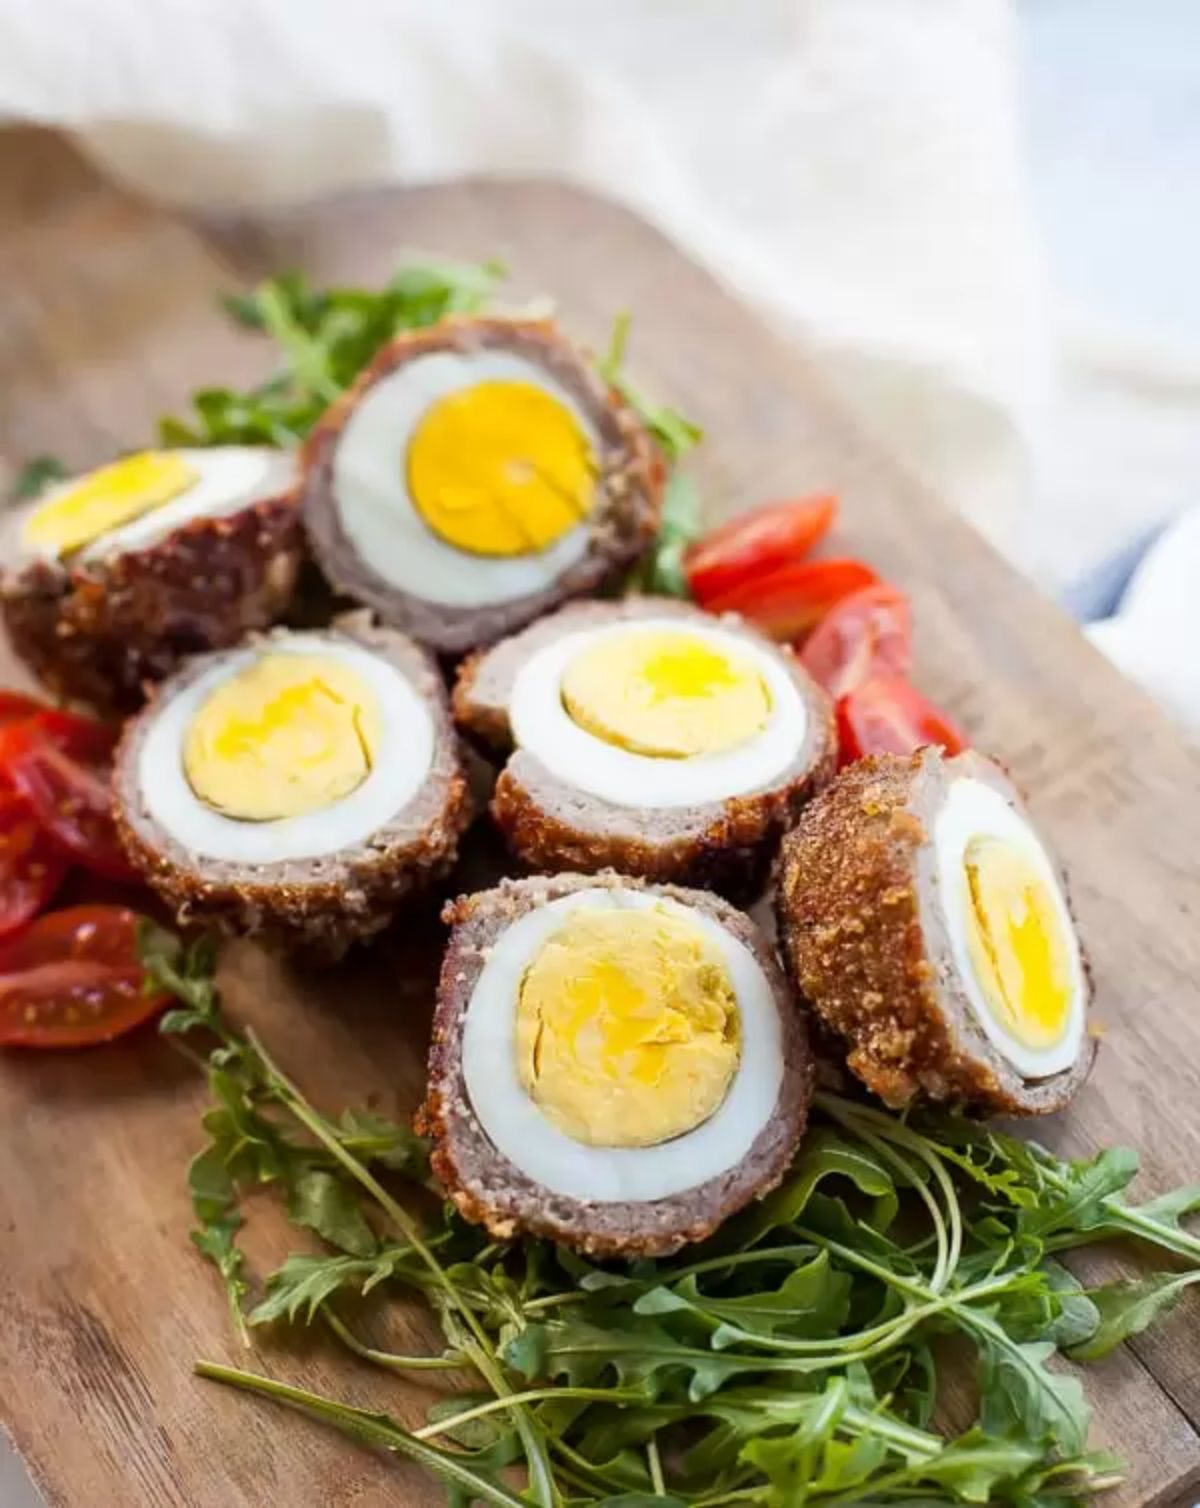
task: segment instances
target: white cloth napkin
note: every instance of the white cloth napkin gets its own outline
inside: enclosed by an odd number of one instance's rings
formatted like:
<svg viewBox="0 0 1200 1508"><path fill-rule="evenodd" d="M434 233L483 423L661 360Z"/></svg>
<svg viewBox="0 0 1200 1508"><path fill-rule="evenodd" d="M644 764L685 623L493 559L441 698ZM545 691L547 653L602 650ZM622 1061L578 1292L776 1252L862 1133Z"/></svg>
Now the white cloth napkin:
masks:
<svg viewBox="0 0 1200 1508"><path fill-rule="evenodd" d="M1015 99L1014 16L1003 0L532 0L160 0L1 0L0 113L68 126L106 169L154 196L181 202L262 204L304 198L339 186L486 171L559 174L631 203L772 317L812 357L867 430L1046 586L1062 587L1171 508L1169 484L1144 505L1119 472L1147 449L1143 430L1114 467L1112 384L1127 387L1129 371L1063 362L1020 150ZM1105 440L1103 476L1089 466L1088 429ZM1200 723L1200 697L1177 708Z"/></svg>

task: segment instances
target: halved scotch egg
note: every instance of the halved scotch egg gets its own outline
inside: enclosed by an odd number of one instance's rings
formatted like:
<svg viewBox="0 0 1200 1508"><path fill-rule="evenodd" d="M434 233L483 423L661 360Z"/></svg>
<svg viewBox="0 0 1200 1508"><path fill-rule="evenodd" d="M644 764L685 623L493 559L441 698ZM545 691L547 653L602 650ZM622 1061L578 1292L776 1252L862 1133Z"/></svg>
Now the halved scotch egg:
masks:
<svg viewBox="0 0 1200 1508"><path fill-rule="evenodd" d="M836 744L831 702L792 656L737 618L715 618L692 606L664 599L628 598L619 602L575 603L471 659L462 667L452 700L459 726L499 753L511 752L495 786L492 811L514 854L533 869L593 872L608 867L657 880L747 889L762 873L774 842L807 799L833 775Z"/></svg>
<svg viewBox="0 0 1200 1508"><path fill-rule="evenodd" d="M246 632L272 626L290 606L305 547L298 506L298 464L295 456L261 447L225 447L139 452L53 488L6 520L0 602L15 650L57 695L112 711L126 711L142 703L146 683L162 679L188 654L236 643Z"/></svg>
<svg viewBox="0 0 1200 1508"><path fill-rule="evenodd" d="M313 552L331 584L438 652L454 655L513 631L567 599L591 593L631 564L655 536L661 501L661 461L644 425L548 321L464 317L395 338L319 424L307 444L303 516Z"/></svg>
<svg viewBox="0 0 1200 1508"><path fill-rule="evenodd" d="M607 875L514 880L449 905L445 917L454 924L441 972L425 1101L417 1125L434 1140L433 1167L460 1212L504 1240L522 1231L552 1238L595 1256L663 1255L709 1234L726 1218L779 1183L803 1134L811 1092L811 1069L803 1018L795 1008L771 947L749 918L714 895Z"/></svg>
<svg viewBox="0 0 1200 1508"><path fill-rule="evenodd" d="M233 650L198 657L160 686L151 703L127 726L116 756L114 780L118 827L131 859L183 919L208 918L234 930L267 933L332 956L385 927L404 896L448 871L469 816L469 801L440 676L425 651L401 635L354 615L321 632L275 632Z"/></svg>
<svg viewBox="0 0 1200 1508"><path fill-rule="evenodd" d="M799 990L831 1033L845 1044L848 1067L888 1104L898 1108L918 1096L1006 1114L1031 1115L1057 1111L1069 1101L1090 1072L1096 1045L1086 1028L1091 983L1061 874L1009 779L995 763L972 751L951 757L931 746L910 757L884 756L852 765L810 806L781 846L776 901L781 947Z"/></svg>

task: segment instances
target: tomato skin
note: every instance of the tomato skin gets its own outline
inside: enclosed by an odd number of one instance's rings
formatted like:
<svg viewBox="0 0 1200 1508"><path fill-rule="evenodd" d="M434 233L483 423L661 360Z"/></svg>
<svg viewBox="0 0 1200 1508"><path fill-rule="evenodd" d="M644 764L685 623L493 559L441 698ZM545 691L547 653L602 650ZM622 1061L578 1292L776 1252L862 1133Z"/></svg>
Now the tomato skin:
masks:
<svg viewBox="0 0 1200 1508"><path fill-rule="evenodd" d="M787 641L802 638L842 599L878 581L876 573L863 562L847 558L811 561L784 567L744 583L703 602L703 606L712 613L733 612L740 614L778 640Z"/></svg>
<svg viewBox="0 0 1200 1508"><path fill-rule="evenodd" d="M0 733L0 762L17 793L25 800L46 833L64 857L111 879L132 880L137 876L120 845L112 815L108 772L81 762L58 746L56 725L47 728L40 717L11 726ZM81 742L97 735L75 731L66 734Z"/></svg>
<svg viewBox="0 0 1200 1508"><path fill-rule="evenodd" d="M137 956L136 939L139 916L126 908L102 905L84 905L49 914L37 920L15 936L0 942L0 1046L51 1048L70 1048L102 1044L126 1033L158 1013L169 997L143 994L143 972Z"/></svg>
<svg viewBox="0 0 1200 1508"><path fill-rule="evenodd" d="M798 657L815 680L838 700L866 681L880 674L908 675L912 661L912 613L907 595L883 581L850 594L830 610L805 641Z"/></svg>
<svg viewBox="0 0 1200 1508"><path fill-rule="evenodd" d="M969 747L965 734L945 713L926 698L902 675L879 675L866 681L838 701L836 706L840 768L865 756L884 753L909 754L926 745L939 743L949 756Z"/></svg>
<svg viewBox="0 0 1200 1508"><path fill-rule="evenodd" d="M119 729L112 725L55 708L41 708L33 722L32 733L75 759L90 763L102 763L110 759L119 735Z"/></svg>
<svg viewBox="0 0 1200 1508"><path fill-rule="evenodd" d="M44 833L26 802L16 793L0 791L0 937L6 936L27 923L45 907L58 889L65 875L66 864Z"/></svg>
<svg viewBox="0 0 1200 1508"><path fill-rule="evenodd" d="M706 534L689 549L685 557L685 571L693 596L704 606L713 597L740 586L744 581L801 560L831 527L837 512L837 500L833 496L821 495L764 505L739 515Z"/></svg>
<svg viewBox="0 0 1200 1508"><path fill-rule="evenodd" d="M45 704L28 694L6 689L0 689L0 728L15 722L23 721L46 710Z"/></svg>

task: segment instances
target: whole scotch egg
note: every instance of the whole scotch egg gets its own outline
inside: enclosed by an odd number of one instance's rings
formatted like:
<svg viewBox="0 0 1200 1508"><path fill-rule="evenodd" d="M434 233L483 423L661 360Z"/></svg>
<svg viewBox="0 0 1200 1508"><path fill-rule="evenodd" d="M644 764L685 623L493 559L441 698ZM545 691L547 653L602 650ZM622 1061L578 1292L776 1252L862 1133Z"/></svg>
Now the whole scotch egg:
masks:
<svg viewBox="0 0 1200 1508"><path fill-rule="evenodd" d="M492 812L514 854L533 869L594 872L609 867L656 880L748 890L764 871L774 842L806 800L832 776L836 754L832 705L792 655L735 617L715 618L690 605L652 597L573 605L466 661L453 694L454 715L463 729L508 758L495 787Z"/></svg>
<svg viewBox="0 0 1200 1508"><path fill-rule="evenodd" d="M504 1240L519 1232L543 1235L598 1257L663 1255L709 1234L726 1218L779 1183L803 1134L811 1092L811 1069L803 1018L795 1008L771 947L750 919L714 895L607 875L528 878L457 900L445 912L454 925L442 967L430 1056L428 1091L417 1125L433 1139L433 1167L460 1212Z"/></svg>
<svg viewBox="0 0 1200 1508"><path fill-rule="evenodd" d="M183 918L209 918L232 930L266 934L332 956L383 928L407 894L448 871L470 813L467 790L438 672L424 651L407 639L355 615L322 632L275 632L234 650L198 657L160 686L151 703L128 724L116 755L114 783L118 827L132 862Z"/></svg>
<svg viewBox="0 0 1200 1508"><path fill-rule="evenodd" d="M6 520L0 602L14 649L58 696L119 713L141 705L146 685L170 673L186 655L235 643L247 632L273 626L289 608L305 550L298 506L298 465L296 457L260 446L142 451L50 489Z"/></svg>
<svg viewBox="0 0 1200 1508"><path fill-rule="evenodd" d="M307 443L303 511L312 551L332 585L438 652L455 655L511 632L569 598L592 593L632 563L654 537L661 503L661 459L640 420L547 321L465 317L399 336L384 349L317 427Z"/></svg>
<svg viewBox="0 0 1200 1508"><path fill-rule="evenodd" d="M852 765L806 810L781 847L775 900L782 952L800 991L829 1032L844 1044L848 1067L890 1106L900 1107L918 1096L1004 1114L1031 1115L1058 1111L1088 1076L1097 1047L1085 1024L1092 988L1061 874L1008 777L995 763L972 751L950 757L930 746L911 756L882 756Z"/></svg>

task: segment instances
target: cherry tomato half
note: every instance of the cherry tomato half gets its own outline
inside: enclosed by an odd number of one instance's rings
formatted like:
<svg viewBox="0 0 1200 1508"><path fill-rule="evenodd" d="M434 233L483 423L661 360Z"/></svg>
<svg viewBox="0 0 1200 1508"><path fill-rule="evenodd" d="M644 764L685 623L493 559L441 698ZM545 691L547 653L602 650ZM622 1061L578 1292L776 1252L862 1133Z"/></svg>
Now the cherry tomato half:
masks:
<svg viewBox="0 0 1200 1508"><path fill-rule="evenodd" d="M864 563L853 559L828 559L801 563L785 567L753 579L704 601L703 606L712 613L737 612L756 624L773 637L783 641L799 639L809 631L841 600L878 580L876 573Z"/></svg>
<svg viewBox="0 0 1200 1508"><path fill-rule="evenodd" d="M965 735L948 716L922 695L902 675L880 675L866 681L837 702L837 722L839 741L839 763L843 766L867 755L885 753L909 754L926 745L939 743L949 755L957 753L968 746Z"/></svg>
<svg viewBox="0 0 1200 1508"><path fill-rule="evenodd" d="M85 905L50 913L0 945L0 1046L59 1048L87 1046L107 1042L136 1027L160 1011L168 996L143 994L143 975L136 948L137 915L121 906Z"/></svg>
<svg viewBox="0 0 1200 1508"><path fill-rule="evenodd" d="M120 731L110 724L55 708L41 708L35 718L32 731L39 737L73 758L97 765L110 759Z"/></svg>
<svg viewBox="0 0 1200 1508"><path fill-rule="evenodd" d="M739 515L711 531L690 547L685 558L685 570L694 598L704 606L712 598L779 567L799 562L830 528L836 513L836 498L823 495L764 505Z"/></svg>
<svg viewBox="0 0 1200 1508"><path fill-rule="evenodd" d="M108 771L73 757L54 742L54 724L48 730L40 717L11 726L0 733L0 763L18 794L24 799L57 849L67 858L98 873L114 879L132 879L136 876L120 845L111 813L111 798ZM71 736L84 738L78 731Z"/></svg>
<svg viewBox="0 0 1200 1508"><path fill-rule="evenodd" d="M0 688L0 728L14 722L21 721L47 710L45 704L24 693Z"/></svg>
<svg viewBox="0 0 1200 1508"><path fill-rule="evenodd" d="M883 581L851 594L833 607L805 641L799 657L810 673L835 699L844 696L877 674L907 674L911 668L912 616L908 596Z"/></svg>
<svg viewBox="0 0 1200 1508"><path fill-rule="evenodd" d="M57 890L65 874L66 864L42 830L31 810L22 798L14 793L0 792L0 936L7 935L29 921L43 909Z"/></svg>

